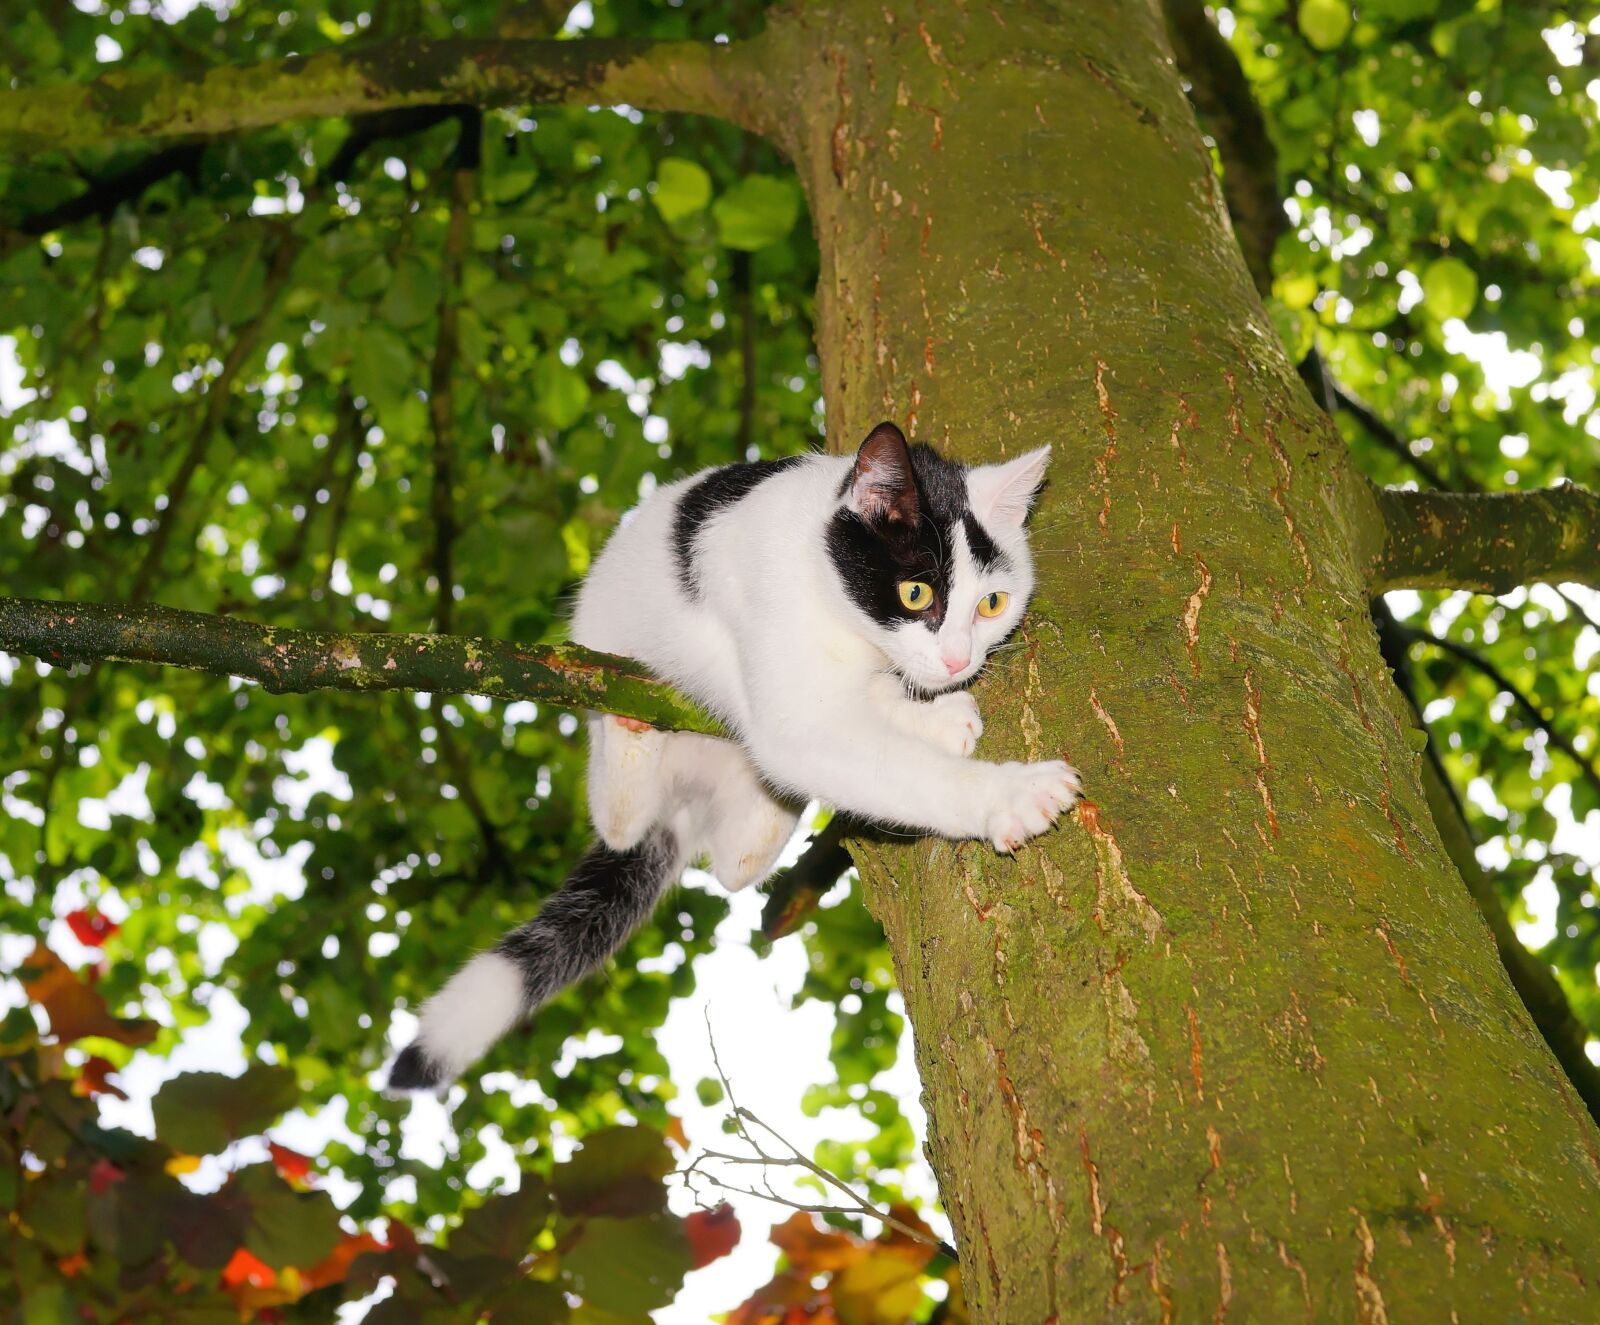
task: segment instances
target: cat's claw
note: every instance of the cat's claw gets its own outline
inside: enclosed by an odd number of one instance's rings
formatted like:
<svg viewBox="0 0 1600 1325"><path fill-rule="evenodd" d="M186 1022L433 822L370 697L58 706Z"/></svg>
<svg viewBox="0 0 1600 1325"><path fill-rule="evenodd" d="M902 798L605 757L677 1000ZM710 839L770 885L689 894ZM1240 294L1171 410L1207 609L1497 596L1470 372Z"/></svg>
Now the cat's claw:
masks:
<svg viewBox="0 0 1600 1325"><path fill-rule="evenodd" d="M614 719L617 725L631 732L640 733L653 730L651 724L637 719L614 715Z"/></svg>
<svg viewBox="0 0 1600 1325"><path fill-rule="evenodd" d="M1036 763L1011 763L999 766L1007 784L996 807L989 816L985 832L998 853L1011 854L1027 841L1047 831L1059 816L1075 804L1082 790L1081 779L1076 769L1061 760Z"/></svg>
<svg viewBox="0 0 1600 1325"><path fill-rule="evenodd" d="M973 753L984 726L975 699L965 690L940 695L922 706L926 711L923 717L922 732L932 744L959 757L968 757Z"/></svg>

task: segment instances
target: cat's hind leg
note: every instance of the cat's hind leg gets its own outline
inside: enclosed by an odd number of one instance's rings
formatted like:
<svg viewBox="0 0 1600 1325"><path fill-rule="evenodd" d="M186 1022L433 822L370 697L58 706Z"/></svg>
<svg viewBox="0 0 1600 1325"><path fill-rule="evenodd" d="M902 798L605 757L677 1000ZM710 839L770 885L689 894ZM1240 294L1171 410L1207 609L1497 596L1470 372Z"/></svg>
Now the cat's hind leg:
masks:
<svg viewBox="0 0 1600 1325"><path fill-rule="evenodd" d="M662 817L664 785L662 762L668 736L660 731L604 714L591 714L589 721L590 747L588 778L590 814L598 836L614 851L631 850Z"/></svg>
<svg viewBox="0 0 1600 1325"><path fill-rule="evenodd" d="M710 873L731 893L767 876L795 830L800 806L776 799L759 778L742 749L730 742L712 738L681 736L675 740L667 757L669 776L684 797L693 799L697 824L696 847L710 857Z"/></svg>

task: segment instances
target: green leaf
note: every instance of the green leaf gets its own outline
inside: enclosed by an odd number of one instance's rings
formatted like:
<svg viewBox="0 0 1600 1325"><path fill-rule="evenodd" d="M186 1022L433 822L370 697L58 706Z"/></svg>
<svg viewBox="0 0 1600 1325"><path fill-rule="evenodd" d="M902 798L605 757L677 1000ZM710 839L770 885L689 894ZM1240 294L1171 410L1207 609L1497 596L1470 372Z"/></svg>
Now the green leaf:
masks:
<svg viewBox="0 0 1600 1325"><path fill-rule="evenodd" d="M363 328L352 346L350 368L351 387L355 392L381 408L397 404L401 398L413 391L416 384L416 368L410 351L403 339L382 324L372 324Z"/></svg>
<svg viewBox="0 0 1600 1325"><path fill-rule="evenodd" d="M563 1213L635 1213L661 1209L666 1196L660 1180L676 1166L663 1135L646 1127L608 1127L588 1135L573 1159L555 1169L550 1184Z"/></svg>
<svg viewBox="0 0 1600 1325"><path fill-rule="evenodd" d="M574 369L563 363L555 353L551 352L541 356L533 374L539 415L554 428L563 429L570 427L582 417L590 397L590 390L583 376Z"/></svg>
<svg viewBox="0 0 1600 1325"><path fill-rule="evenodd" d="M1302 0L1299 9L1300 30L1310 44L1320 50L1330 50L1343 43L1353 23L1350 7L1344 0Z"/></svg>
<svg viewBox="0 0 1600 1325"><path fill-rule="evenodd" d="M524 1174L517 1192L494 1196L466 1214L460 1227L450 1235L448 1245L451 1253L462 1257L495 1256L514 1263L526 1254L555 1210L549 1188L531 1174Z"/></svg>
<svg viewBox="0 0 1600 1325"><path fill-rule="evenodd" d="M756 174L745 177L718 198L712 209L724 244L730 248L753 251L766 247L785 238L793 228L800 211L799 187L791 180Z"/></svg>
<svg viewBox="0 0 1600 1325"><path fill-rule="evenodd" d="M1477 301L1478 285L1476 274L1464 261L1451 257L1443 257L1434 261L1424 270L1421 281L1426 309L1440 321L1466 317L1471 313Z"/></svg>
<svg viewBox="0 0 1600 1325"><path fill-rule="evenodd" d="M257 1134L298 1101L294 1074L287 1068L256 1063L238 1078L210 1072L185 1073L165 1083L151 1104L159 1140L180 1153L197 1155L216 1153L242 1137Z"/></svg>
<svg viewBox="0 0 1600 1325"><path fill-rule="evenodd" d="M663 159L658 166L655 187L651 195L652 203L664 219L671 223L704 209L712 198L712 185L710 175L698 164L683 158L669 157Z"/></svg>
<svg viewBox="0 0 1600 1325"><path fill-rule="evenodd" d="M575 1290L589 1303L609 1311L624 1313L646 1312L666 1305L673 1299L691 1264L690 1250L679 1220L673 1216L660 1214L624 1219L597 1217L587 1220L580 1238L561 1260Z"/></svg>
<svg viewBox="0 0 1600 1325"><path fill-rule="evenodd" d="M275 1269L290 1266L305 1268L318 1263L332 1251L340 1238L339 1213L325 1191L299 1192L289 1187L268 1164L249 1167L234 1175L228 1192L247 1203L248 1219L244 1240L247 1250Z"/></svg>

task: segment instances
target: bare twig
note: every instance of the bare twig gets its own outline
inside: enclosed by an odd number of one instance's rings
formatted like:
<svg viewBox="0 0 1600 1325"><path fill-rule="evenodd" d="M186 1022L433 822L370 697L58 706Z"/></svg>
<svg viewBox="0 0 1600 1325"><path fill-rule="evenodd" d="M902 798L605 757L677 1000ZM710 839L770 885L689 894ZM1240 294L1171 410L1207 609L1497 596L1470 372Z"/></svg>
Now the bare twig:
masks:
<svg viewBox="0 0 1600 1325"><path fill-rule="evenodd" d="M814 1214L832 1214L871 1218L954 1262L958 1260L958 1252L947 1243L869 1203L843 1180L806 1157L800 1150L751 1111L738 1105L730 1079L722 1067L707 1009L705 1011L706 1030L715 1069L724 1090L739 1137L751 1148L752 1154L741 1156L705 1149L680 1175L692 1187L693 1176L705 1177L723 1189L775 1202L790 1208ZM847 1198L848 1205L821 1205L802 1203L773 1191L769 1180L764 1182L765 1191L733 1185L699 1167L706 1160L763 1168L794 1168L804 1170ZM772 1155L757 1141L746 1124L753 1124L786 1149L787 1154Z"/></svg>

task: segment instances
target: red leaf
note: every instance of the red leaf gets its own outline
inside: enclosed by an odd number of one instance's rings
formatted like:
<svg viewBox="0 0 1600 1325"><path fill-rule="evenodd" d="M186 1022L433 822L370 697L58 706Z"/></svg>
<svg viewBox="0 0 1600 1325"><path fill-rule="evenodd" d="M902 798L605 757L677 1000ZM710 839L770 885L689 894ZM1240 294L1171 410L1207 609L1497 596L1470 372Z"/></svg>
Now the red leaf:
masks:
<svg viewBox="0 0 1600 1325"><path fill-rule="evenodd" d="M105 1159L99 1159L90 1169L88 1179L91 1192L96 1195L102 1195L115 1184L125 1179L125 1174L116 1165Z"/></svg>
<svg viewBox="0 0 1600 1325"><path fill-rule="evenodd" d="M234 1254L222 1271L221 1282L225 1289L232 1290L245 1286L264 1288L273 1286L278 1278L276 1272L242 1246Z"/></svg>
<svg viewBox="0 0 1600 1325"><path fill-rule="evenodd" d="M312 1167L311 1158L269 1141L268 1147L271 1158L278 1174L291 1183L306 1183Z"/></svg>
<svg viewBox="0 0 1600 1325"><path fill-rule="evenodd" d="M740 1240L741 1228L733 1208L725 1202L711 1211L694 1211L685 1218L684 1225L692 1256L692 1269L699 1269L730 1253Z"/></svg>
<svg viewBox="0 0 1600 1325"><path fill-rule="evenodd" d="M343 1281L347 1277L351 1264L360 1254L386 1251L389 1247L370 1233L365 1232L358 1234L345 1234L332 1252L320 1262L301 1273L306 1290L310 1291Z"/></svg>
<svg viewBox="0 0 1600 1325"><path fill-rule="evenodd" d="M67 925L79 942L87 946L99 947L120 928L119 924L96 911L81 909L70 913L65 918Z"/></svg>
<svg viewBox="0 0 1600 1325"><path fill-rule="evenodd" d="M117 1069L103 1057L93 1056L85 1063L74 1087L75 1093L86 1096L108 1095L121 1100L127 1100L128 1096L108 1078Z"/></svg>

